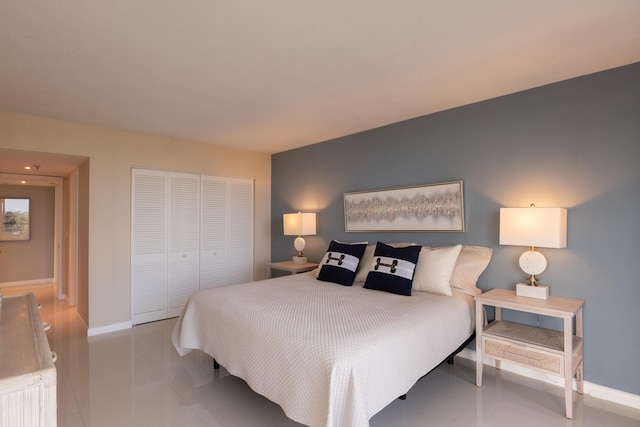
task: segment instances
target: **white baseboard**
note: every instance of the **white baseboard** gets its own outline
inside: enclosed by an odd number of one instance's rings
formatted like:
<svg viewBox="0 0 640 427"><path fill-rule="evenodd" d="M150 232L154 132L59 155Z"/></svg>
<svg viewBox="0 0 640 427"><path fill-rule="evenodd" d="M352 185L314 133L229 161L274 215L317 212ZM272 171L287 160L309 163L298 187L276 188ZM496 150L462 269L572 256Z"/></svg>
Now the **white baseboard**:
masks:
<svg viewBox="0 0 640 427"><path fill-rule="evenodd" d="M122 322L99 327L91 328L87 329L87 336L90 337L94 336L118 331L132 328L132 324L131 320L126 322Z"/></svg>
<svg viewBox="0 0 640 427"><path fill-rule="evenodd" d="M584 393L591 396L602 400L609 401L636 409L640 409L640 396L615 389L584 381ZM530 378L561 387L564 387L564 379L562 378L549 375L506 362L502 362L501 366L501 370L507 371ZM464 348L458 355L469 360L476 361L476 352L468 348ZM485 365L495 367L495 362L492 358L485 361ZM577 390L577 383L574 377L573 382L573 390Z"/></svg>
<svg viewBox="0 0 640 427"><path fill-rule="evenodd" d="M54 282L54 278L47 278L43 279L39 279L20 281L8 282L0 283L0 289L10 287L29 286L45 284L50 284Z"/></svg>

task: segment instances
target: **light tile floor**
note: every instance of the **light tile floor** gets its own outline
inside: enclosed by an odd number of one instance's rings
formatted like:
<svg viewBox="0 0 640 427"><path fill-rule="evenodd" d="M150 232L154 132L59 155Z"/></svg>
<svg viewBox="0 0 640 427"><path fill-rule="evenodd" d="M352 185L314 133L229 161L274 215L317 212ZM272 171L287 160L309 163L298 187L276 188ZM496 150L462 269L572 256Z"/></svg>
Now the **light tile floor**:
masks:
<svg viewBox="0 0 640 427"><path fill-rule="evenodd" d="M280 407L252 391L243 380L229 375L224 369L213 370L211 358L198 351L181 358L174 351L170 338L175 319L140 325L128 330L87 338L85 326L78 319L74 310L54 300L52 288L40 287L32 290L43 307L41 311L42 320L51 322L53 326L48 335L52 348L58 354L58 418L60 427L165 426L189 427L193 426L236 427L267 426L282 427L299 425L286 417ZM475 387L475 367L471 361L457 358L454 365L443 365L415 385L409 392L407 401L395 400L370 420L371 427L453 426L511 427L568 426L620 427L640 425L640 411L575 393L574 420L564 418L563 389L513 374L486 367L482 389Z"/></svg>

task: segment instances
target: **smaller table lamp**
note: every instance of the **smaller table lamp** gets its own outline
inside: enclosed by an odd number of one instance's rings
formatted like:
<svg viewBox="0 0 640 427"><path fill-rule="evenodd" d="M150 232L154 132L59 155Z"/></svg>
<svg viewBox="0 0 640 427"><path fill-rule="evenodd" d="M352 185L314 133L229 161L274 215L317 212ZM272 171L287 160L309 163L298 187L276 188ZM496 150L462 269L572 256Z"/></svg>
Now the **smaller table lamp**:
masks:
<svg viewBox="0 0 640 427"><path fill-rule="evenodd" d="M307 264L307 257L303 256L302 251L304 250L306 243L302 236L305 235L316 235L316 213L303 213L299 212L297 213L283 214L284 235L293 235L298 236L294 242L294 247L298 252L297 256L293 256L293 262L297 264Z"/></svg>
<svg viewBox="0 0 640 427"><path fill-rule="evenodd" d="M517 295L541 299L549 299L549 290L548 286L537 285L535 276L545 271L547 264L546 258L539 252L535 251L535 247L558 248L565 248L567 237L567 211L563 208L536 208L533 204L528 208L500 208L500 233L499 244L504 245L530 246L531 250L523 253L519 259L519 264L522 270L529 275L529 284L519 283L515 286Z"/></svg>

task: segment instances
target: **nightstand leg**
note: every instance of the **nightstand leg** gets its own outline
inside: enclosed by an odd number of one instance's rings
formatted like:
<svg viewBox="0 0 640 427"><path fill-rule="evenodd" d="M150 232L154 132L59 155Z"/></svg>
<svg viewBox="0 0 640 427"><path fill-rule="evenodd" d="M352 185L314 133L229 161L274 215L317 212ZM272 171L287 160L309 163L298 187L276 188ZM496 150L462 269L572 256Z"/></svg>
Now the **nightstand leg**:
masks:
<svg viewBox="0 0 640 427"><path fill-rule="evenodd" d="M500 307L495 307L495 321L501 321L502 319L502 308ZM495 368L498 370L502 369L501 368L501 360L494 360Z"/></svg>
<svg viewBox="0 0 640 427"><path fill-rule="evenodd" d="M576 373L577 379L577 390L579 394L584 394L584 359L583 361L584 354L584 350L583 348L581 360ZM576 336L583 337L583 312L582 307L576 314Z"/></svg>
<svg viewBox="0 0 640 427"><path fill-rule="evenodd" d="M577 390L580 395L584 394L584 388L583 367L583 362L581 361L578 368L576 373L577 381Z"/></svg>
<svg viewBox="0 0 640 427"><path fill-rule="evenodd" d="M570 385L569 386L565 386L565 396L566 412L566 416L568 419L572 419L573 415L572 414L573 410L572 393L572 387L571 385L572 381L572 377L570 376L567 378L566 374L565 376L565 381L568 381Z"/></svg>
<svg viewBox="0 0 640 427"><path fill-rule="evenodd" d="M564 322L564 369L565 391L566 417L572 419L573 406L572 397L572 387L573 371L572 358L573 342L572 338L573 334L572 325L572 317L565 317Z"/></svg>
<svg viewBox="0 0 640 427"><path fill-rule="evenodd" d="M482 353L482 333L484 329L484 314L483 305L476 302L476 383L477 387L481 387L482 385L483 366Z"/></svg>

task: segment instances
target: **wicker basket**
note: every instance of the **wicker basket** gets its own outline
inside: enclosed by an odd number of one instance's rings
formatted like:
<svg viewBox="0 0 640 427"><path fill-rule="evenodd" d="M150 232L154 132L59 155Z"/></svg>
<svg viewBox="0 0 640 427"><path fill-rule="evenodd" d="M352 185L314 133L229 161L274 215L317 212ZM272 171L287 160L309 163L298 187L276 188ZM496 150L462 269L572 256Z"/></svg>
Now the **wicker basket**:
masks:
<svg viewBox="0 0 640 427"><path fill-rule="evenodd" d="M483 339L483 352L488 355L497 359L511 362L525 366L536 368L549 373L562 376L564 373L563 355L551 354L549 351L541 350L531 347L526 347L514 344L510 342L484 336Z"/></svg>

